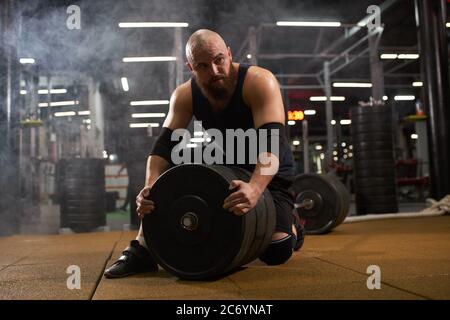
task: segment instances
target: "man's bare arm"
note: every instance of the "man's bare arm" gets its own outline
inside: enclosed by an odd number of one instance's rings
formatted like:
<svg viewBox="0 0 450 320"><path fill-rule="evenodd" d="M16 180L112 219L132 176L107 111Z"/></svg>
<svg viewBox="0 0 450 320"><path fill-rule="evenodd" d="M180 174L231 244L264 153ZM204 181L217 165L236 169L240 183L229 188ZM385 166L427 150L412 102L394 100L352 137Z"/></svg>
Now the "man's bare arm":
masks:
<svg viewBox="0 0 450 320"><path fill-rule="evenodd" d="M283 103L279 86L277 80L270 71L254 66L254 70L249 69L248 90L244 97L252 110L253 117L255 128L259 128L265 124L270 123L279 123L284 125L285 121L285 115ZM250 180L250 184L260 189L262 193L278 170L279 166L279 159L275 154L266 152L259 155L255 169Z"/></svg>
<svg viewBox="0 0 450 320"><path fill-rule="evenodd" d="M254 67L249 70L248 76L244 83L244 101L251 107L255 128L259 128L264 125L270 123L277 123L283 126L285 121L284 109L278 84L274 76L268 71L258 67ZM237 180L232 181L230 187L232 189L237 188L237 190L224 200L224 208L228 209L238 215L246 214L255 206L258 200L278 170L279 166L279 159L274 153L264 152L259 154L256 166L248 183Z"/></svg>
<svg viewBox="0 0 450 320"><path fill-rule="evenodd" d="M192 117L192 101L190 87L190 80L176 89L171 96L170 102L169 111L165 120L162 126L173 130L180 128L186 128ZM167 160L157 155L149 155L147 162L145 185L147 187L151 187L160 175L168 169L170 165Z"/></svg>

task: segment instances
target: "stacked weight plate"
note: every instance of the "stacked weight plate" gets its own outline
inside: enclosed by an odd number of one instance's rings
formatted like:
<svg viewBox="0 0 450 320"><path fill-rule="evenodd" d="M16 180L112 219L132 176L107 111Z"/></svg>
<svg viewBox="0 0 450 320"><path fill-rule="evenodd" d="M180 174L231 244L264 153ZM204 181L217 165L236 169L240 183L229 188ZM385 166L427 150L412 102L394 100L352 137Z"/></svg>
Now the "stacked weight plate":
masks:
<svg viewBox="0 0 450 320"><path fill-rule="evenodd" d="M396 182L393 134L391 108L386 106L366 107L359 106L351 108L352 132L352 138L354 158L355 192L357 213L361 215L373 213L393 213L398 212L398 204Z"/></svg>
<svg viewBox="0 0 450 320"><path fill-rule="evenodd" d="M171 168L158 178L150 192L149 198L155 202L155 210L143 219L143 226L144 236L152 255L159 265L171 273L183 279L196 280L215 278L222 275L227 274L259 257L268 246L275 228L275 207L270 193L266 190L254 208L245 215L239 216L223 208L224 199L232 193L229 189L229 185L232 180L238 180L249 181L251 174L243 169L221 166L211 166L191 164L186 164Z"/></svg>
<svg viewBox="0 0 450 320"><path fill-rule="evenodd" d="M87 159L76 158L72 159L63 159L58 162L58 186L60 194L60 200L61 228L70 228L76 232L86 232L91 231L97 227L106 225L106 204L105 181L105 174L104 163L102 159Z"/></svg>

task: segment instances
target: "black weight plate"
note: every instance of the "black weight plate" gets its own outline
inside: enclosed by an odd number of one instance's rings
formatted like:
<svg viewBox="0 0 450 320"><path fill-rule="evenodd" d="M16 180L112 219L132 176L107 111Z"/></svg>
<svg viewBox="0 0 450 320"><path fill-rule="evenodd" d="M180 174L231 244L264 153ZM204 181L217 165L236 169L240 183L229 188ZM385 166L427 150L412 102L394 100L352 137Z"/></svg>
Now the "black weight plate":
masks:
<svg viewBox="0 0 450 320"><path fill-rule="evenodd" d="M361 150L367 150L365 149L374 150L392 150L393 148L393 142L391 141L363 141L361 142L354 142L353 145L353 149L358 151Z"/></svg>
<svg viewBox="0 0 450 320"><path fill-rule="evenodd" d="M106 206L98 205L96 206L72 206L62 207L62 210L64 210L64 212L70 213L70 212L86 214L91 213L96 214L94 213L101 212L105 212Z"/></svg>
<svg viewBox="0 0 450 320"><path fill-rule="evenodd" d="M394 154L393 150L382 149L380 150L353 150L355 161L362 162L364 162L368 160L389 160L394 159Z"/></svg>
<svg viewBox="0 0 450 320"><path fill-rule="evenodd" d="M257 258L263 253L270 242L276 225L276 209L271 194L267 189L262 196L262 202L259 202L255 208L254 221L249 221L254 224L255 222L256 226L254 234L247 232L247 236L252 237L253 241L246 253L246 257L242 258L242 264L247 264ZM248 182L251 176L248 172L237 167L232 169L236 179ZM221 174L232 180L233 176L227 176L225 172ZM215 166L216 170L221 167Z"/></svg>
<svg viewBox="0 0 450 320"><path fill-rule="evenodd" d="M348 214L350 207L351 196L345 185L340 181L337 177L329 175L323 175L326 179L333 183L338 190L339 195L341 198L341 209L340 214L333 228L339 225L344 221Z"/></svg>
<svg viewBox="0 0 450 320"><path fill-rule="evenodd" d="M368 186L366 187L375 186L391 186L396 185L396 180L394 176L390 177L376 177L360 178L355 176L355 186L359 186L361 187Z"/></svg>
<svg viewBox="0 0 450 320"><path fill-rule="evenodd" d="M365 161L355 161L354 165L356 169L360 170L361 169L367 169L384 167L388 167L395 168L395 163L393 159L380 159L382 160L374 159L369 159Z"/></svg>
<svg viewBox="0 0 450 320"><path fill-rule="evenodd" d="M149 198L155 202L155 211L143 219L143 225L144 235L152 255L163 268L181 278L195 280L213 277L228 271L230 267L234 267L235 259L239 255L248 223L252 219L251 212L243 216L237 216L227 210L223 209L223 201L231 193L229 189L229 181L219 172L208 166L187 164L172 168L167 171L156 181L151 190ZM183 221L190 221L193 226L189 227L183 225ZM252 234L256 230L247 230Z"/></svg>
<svg viewBox="0 0 450 320"><path fill-rule="evenodd" d="M377 177L381 177L390 178L395 177L395 168L389 167L373 167L375 168L367 169L355 169L354 174L356 179L364 178Z"/></svg>
<svg viewBox="0 0 450 320"><path fill-rule="evenodd" d="M391 110L390 107L382 106L368 106L360 107L362 106L358 106L350 109L350 114L351 116L360 115L366 115L370 116L374 114L380 114L378 113L385 114L391 114Z"/></svg>
<svg viewBox="0 0 450 320"><path fill-rule="evenodd" d="M73 206L78 206L91 207L100 206L104 205L105 201L103 198L101 199L85 199L71 200L67 200L63 205L68 207Z"/></svg>
<svg viewBox="0 0 450 320"><path fill-rule="evenodd" d="M305 208L299 208L298 212L301 218L305 220L305 229L307 234L322 234L331 231L341 213L342 208L341 199L338 191L334 184L330 183L326 178L316 174L303 174L296 177L292 187L296 195L296 203L298 204L302 203L305 199L311 199L314 203L313 207L309 209Z"/></svg>
<svg viewBox="0 0 450 320"><path fill-rule="evenodd" d="M360 124L352 123L351 127L351 131L352 135L356 135L362 133L366 133L387 132L391 132L392 130L392 124L388 122L384 122L382 123L370 123Z"/></svg>
<svg viewBox="0 0 450 320"><path fill-rule="evenodd" d="M101 192L106 193L104 184L102 185L76 185L62 186L64 189L66 193L76 193L80 191L84 193L96 193Z"/></svg>
<svg viewBox="0 0 450 320"><path fill-rule="evenodd" d="M387 132L366 133L361 133L353 135L352 134L351 140L352 138L353 143L363 142L372 141L393 141L393 136L391 132L387 131Z"/></svg>
<svg viewBox="0 0 450 320"><path fill-rule="evenodd" d="M106 199L106 196L104 191L92 192L80 190L78 191L68 192L63 194L63 199L70 200L77 200L81 199L85 200L96 199Z"/></svg>
<svg viewBox="0 0 450 320"><path fill-rule="evenodd" d="M395 185L387 186L377 186L365 187L359 186L357 185L355 189L357 194L368 195L395 195L397 192Z"/></svg>
<svg viewBox="0 0 450 320"><path fill-rule="evenodd" d="M372 113L374 114L366 115L352 115L350 119L353 121L351 122L357 124L370 123L374 123L391 122L392 118L390 114L376 113Z"/></svg>
<svg viewBox="0 0 450 320"><path fill-rule="evenodd" d="M101 209L95 210L70 210L64 209L64 212L61 212L67 217L74 218L78 217L84 219L94 219L92 220L98 219L104 217L106 217L106 213L105 210Z"/></svg>

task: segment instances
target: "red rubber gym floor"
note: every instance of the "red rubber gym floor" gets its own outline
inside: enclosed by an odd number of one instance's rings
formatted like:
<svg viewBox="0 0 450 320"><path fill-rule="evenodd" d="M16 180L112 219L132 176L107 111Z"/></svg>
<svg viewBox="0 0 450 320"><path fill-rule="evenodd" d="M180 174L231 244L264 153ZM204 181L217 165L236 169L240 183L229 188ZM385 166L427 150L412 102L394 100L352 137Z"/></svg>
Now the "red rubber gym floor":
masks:
<svg viewBox="0 0 450 320"><path fill-rule="evenodd" d="M343 224L327 235L308 236L301 251L294 254L287 264L279 266L267 266L257 260L246 266L241 270L214 282L198 282L182 281L162 270L121 279L106 279L102 277L103 270L113 262L134 236L134 232L115 232L41 236L16 236L0 238L0 299L208 299L238 300L253 299L432 299L450 299L450 216L402 219L392 219ZM72 284L76 274L67 273L68 266L78 266L80 271L80 288L69 289L67 283ZM380 275L380 288L368 289L376 284L375 275ZM376 273L368 272L368 266L378 266L380 272Z"/></svg>

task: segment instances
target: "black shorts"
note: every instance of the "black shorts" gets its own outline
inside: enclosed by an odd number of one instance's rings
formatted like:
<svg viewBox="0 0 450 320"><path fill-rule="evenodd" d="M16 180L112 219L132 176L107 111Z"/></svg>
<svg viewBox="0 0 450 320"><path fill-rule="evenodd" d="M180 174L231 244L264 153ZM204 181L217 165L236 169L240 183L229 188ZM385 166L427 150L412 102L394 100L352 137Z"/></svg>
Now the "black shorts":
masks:
<svg viewBox="0 0 450 320"><path fill-rule="evenodd" d="M275 232L284 232L288 234L292 234L293 215L292 212L294 208L294 196L289 190L292 183L292 180L288 178L282 178L276 175L268 186L268 189L270 192L274 201L276 212L276 223Z"/></svg>

